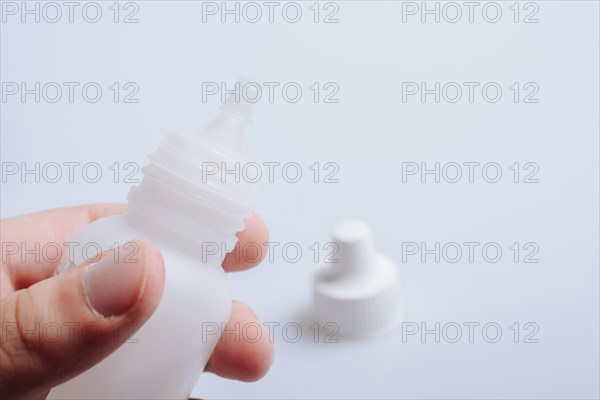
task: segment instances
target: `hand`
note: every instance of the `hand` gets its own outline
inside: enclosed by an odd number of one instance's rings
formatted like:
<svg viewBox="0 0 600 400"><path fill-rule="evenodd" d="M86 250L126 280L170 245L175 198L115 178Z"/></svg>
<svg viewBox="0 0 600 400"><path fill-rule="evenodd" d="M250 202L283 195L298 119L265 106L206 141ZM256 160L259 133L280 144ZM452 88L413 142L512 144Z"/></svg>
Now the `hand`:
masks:
<svg viewBox="0 0 600 400"><path fill-rule="evenodd" d="M53 277L58 261L53 262L53 255L39 256L45 243L64 244L83 226L97 219L123 212L124 205L105 204L51 210L3 220L1 225L2 259L0 274L0 320L2 327L0 346L0 398L45 398L51 388L72 378L93 366L114 351L129 338L125 335L118 335L118 340L113 333L115 323L141 326L152 314L159 303L164 285L164 264L158 249L147 239L138 239L139 250L136 255L140 261L135 268L119 268L123 260L105 257L99 262L100 267L91 269L85 264ZM207 364L206 370L228 378L247 381L259 380L270 368L274 351L267 331L250 308L235 301L227 330L234 330L235 324L258 323L263 330L260 340L254 343L243 341L220 341ZM223 267L227 272L240 271L254 266L261 261L250 262L235 254L248 242L263 243L268 242L268 231L262 220L256 214L245 221L245 230L237 234L239 242L234 251L225 257ZM58 340L42 340L39 329L53 325L62 327L72 325L72 335L62 334ZM91 322L105 333L98 340L86 341L81 328ZM113 284L108 295L106 290L95 290L96 284L118 270L120 274L118 284ZM35 254L27 254L25 250L37 249ZM9 247L11 243L17 244L20 251L14 251L15 246ZM55 330L45 335L55 338ZM126 252L116 252L125 256Z"/></svg>

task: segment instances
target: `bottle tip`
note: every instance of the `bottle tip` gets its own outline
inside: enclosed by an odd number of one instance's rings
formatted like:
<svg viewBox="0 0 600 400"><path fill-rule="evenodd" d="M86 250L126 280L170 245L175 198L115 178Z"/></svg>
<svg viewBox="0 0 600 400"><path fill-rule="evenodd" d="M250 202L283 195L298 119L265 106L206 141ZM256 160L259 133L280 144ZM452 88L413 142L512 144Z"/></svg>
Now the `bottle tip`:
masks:
<svg viewBox="0 0 600 400"><path fill-rule="evenodd" d="M258 84L250 79L242 76L238 80L235 84L235 88L232 93L229 93L226 98L223 108L237 117L249 122L251 122L256 102L258 101L260 93L260 88Z"/></svg>
<svg viewBox="0 0 600 400"><path fill-rule="evenodd" d="M217 144L231 151L238 153L244 153L244 132L246 123L250 123L256 101L258 100L259 88L257 83L249 80L248 78L241 77L235 84L235 88L228 94L222 107L223 112L202 131L202 135Z"/></svg>

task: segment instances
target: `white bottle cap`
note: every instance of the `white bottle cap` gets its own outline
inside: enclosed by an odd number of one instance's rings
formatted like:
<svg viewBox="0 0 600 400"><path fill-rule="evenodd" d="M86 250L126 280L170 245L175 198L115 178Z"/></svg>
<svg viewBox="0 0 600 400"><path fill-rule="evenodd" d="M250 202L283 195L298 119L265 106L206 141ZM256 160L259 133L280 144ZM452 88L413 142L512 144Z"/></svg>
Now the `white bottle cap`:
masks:
<svg viewBox="0 0 600 400"><path fill-rule="evenodd" d="M391 260L375 252L370 230L366 224L354 221L338 224L333 231L333 238L338 250L331 263L325 265L324 269L317 274L314 281L314 305L318 321L323 328L329 322L337 325L339 337L363 337L383 334L396 327L401 319L400 295L397 268Z"/></svg>

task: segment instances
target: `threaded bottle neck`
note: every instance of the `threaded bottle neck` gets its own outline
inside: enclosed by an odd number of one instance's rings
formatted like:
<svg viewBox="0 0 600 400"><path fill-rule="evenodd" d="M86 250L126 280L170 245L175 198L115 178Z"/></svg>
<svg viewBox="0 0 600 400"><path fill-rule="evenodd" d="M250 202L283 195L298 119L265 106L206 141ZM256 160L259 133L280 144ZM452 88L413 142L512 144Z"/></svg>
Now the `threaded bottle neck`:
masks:
<svg viewBox="0 0 600 400"><path fill-rule="evenodd" d="M150 164L142 169L144 175L140 184L132 188L128 196L129 206L125 216L135 225L144 225L147 230L151 225L157 230L166 229L189 242L204 246L208 243L213 243L231 250L237 241L236 233L244 228L244 219L251 215L251 204L254 198L255 188L252 184L223 173L237 169L247 161L222 145L193 130L178 130L166 135L157 151L149 155ZM235 125L238 121L225 121L221 118L216 120L207 129L214 133L224 126Z"/></svg>

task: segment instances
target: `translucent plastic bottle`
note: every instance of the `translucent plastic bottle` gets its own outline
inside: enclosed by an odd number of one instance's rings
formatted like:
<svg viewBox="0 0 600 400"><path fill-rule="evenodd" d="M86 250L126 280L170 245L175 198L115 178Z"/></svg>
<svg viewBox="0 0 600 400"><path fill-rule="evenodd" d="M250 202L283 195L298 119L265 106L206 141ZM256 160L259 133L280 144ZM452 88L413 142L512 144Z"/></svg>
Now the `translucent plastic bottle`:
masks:
<svg viewBox="0 0 600 400"><path fill-rule="evenodd" d="M221 264L227 250L232 250L237 240L235 233L243 229L245 219L251 215L250 204L255 194L252 185L229 175L230 180L215 171L233 171L236 163L243 165L243 130L249 120L252 105L230 97L223 107L223 113L202 131L180 130L167 134L156 152L150 155L150 164L143 169L144 176L139 185L132 188L128 196L128 206L123 215L103 218L83 228L71 241L79 244L97 243L103 250L141 236L151 239L162 252L166 269L166 283L161 301L156 311L134 336L134 340L124 344L115 352L83 374L53 389L49 396L55 399L187 399L220 337L213 331L229 320L232 301L229 287ZM58 273L84 261L81 252L73 251L74 258L62 260Z"/></svg>

